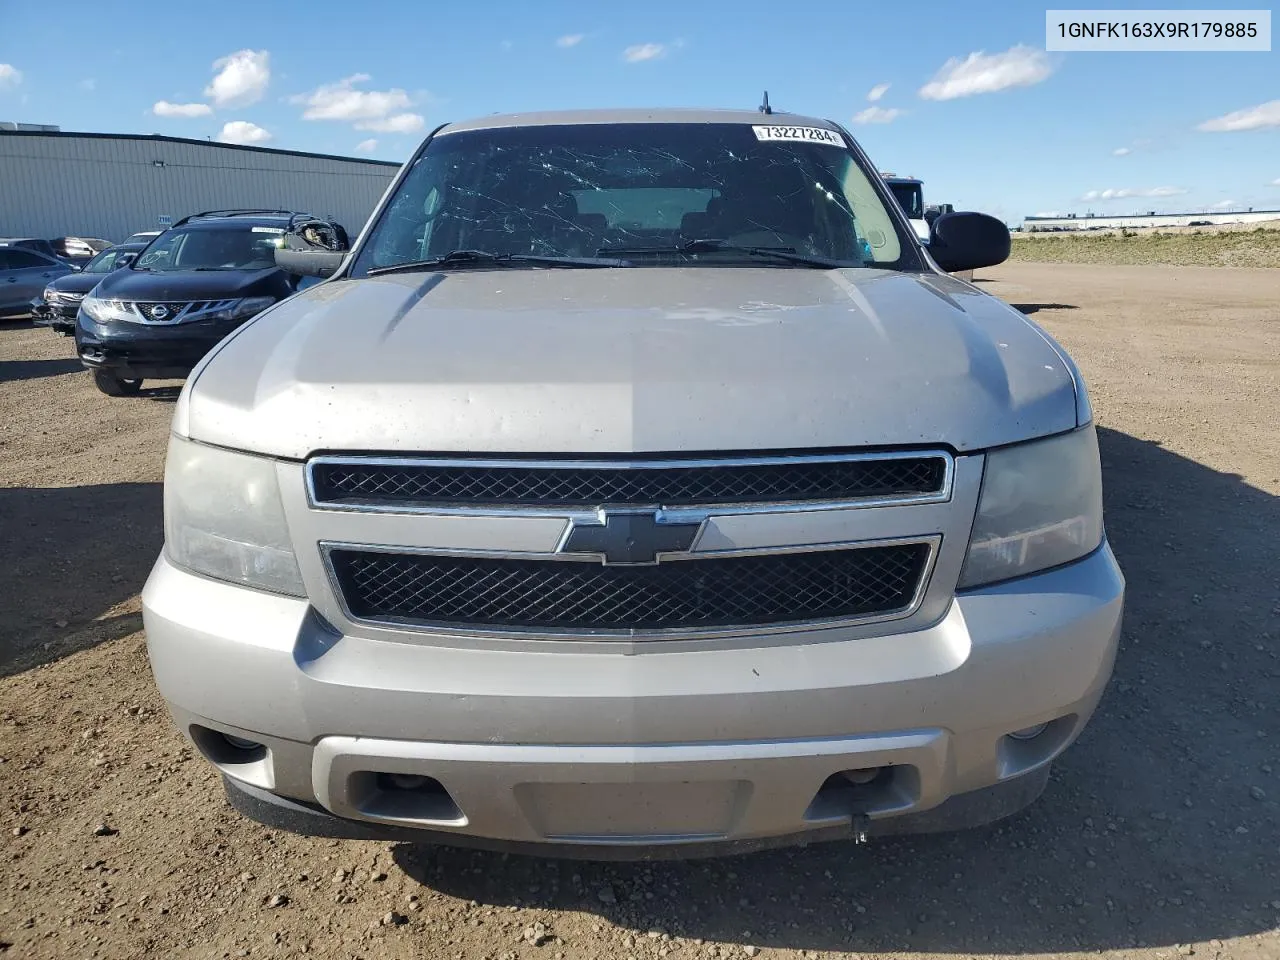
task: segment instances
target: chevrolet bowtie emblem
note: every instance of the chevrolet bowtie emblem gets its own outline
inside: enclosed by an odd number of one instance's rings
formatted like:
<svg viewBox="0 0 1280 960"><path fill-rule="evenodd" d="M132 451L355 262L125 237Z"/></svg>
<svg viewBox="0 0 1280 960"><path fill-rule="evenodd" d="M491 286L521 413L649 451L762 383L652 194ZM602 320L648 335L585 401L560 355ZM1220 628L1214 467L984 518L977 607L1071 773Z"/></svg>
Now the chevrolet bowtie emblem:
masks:
<svg viewBox="0 0 1280 960"><path fill-rule="evenodd" d="M690 551L702 526L702 522L661 522L654 510L605 510L601 511L597 523L574 520L560 547L561 553L590 554L599 556L605 565L656 565L660 554Z"/></svg>

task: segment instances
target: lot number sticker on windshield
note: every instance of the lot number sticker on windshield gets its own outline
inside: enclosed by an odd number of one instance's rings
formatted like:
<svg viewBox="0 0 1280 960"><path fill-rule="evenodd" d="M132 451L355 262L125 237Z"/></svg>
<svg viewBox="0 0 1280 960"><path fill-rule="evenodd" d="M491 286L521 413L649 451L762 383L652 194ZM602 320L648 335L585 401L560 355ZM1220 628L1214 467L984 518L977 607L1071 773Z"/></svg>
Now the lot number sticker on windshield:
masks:
<svg viewBox="0 0 1280 960"><path fill-rule="evenodd" d="M769 125L756 125L752 127L758 141L785 141L818 143L840 147L845 146L839 134L834 131L822 128Z"/></svg>

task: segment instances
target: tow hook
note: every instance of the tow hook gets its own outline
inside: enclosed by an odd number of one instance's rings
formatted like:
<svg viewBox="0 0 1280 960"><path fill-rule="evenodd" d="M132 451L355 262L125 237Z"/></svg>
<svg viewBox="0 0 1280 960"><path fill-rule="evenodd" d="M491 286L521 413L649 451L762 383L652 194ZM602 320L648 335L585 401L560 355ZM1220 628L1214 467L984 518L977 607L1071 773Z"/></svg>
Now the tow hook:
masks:
<svg viewBox="0 0 1280 960"><path fill-rule="evenodd" d="M856 845L864 845L868 843L868 832L870 821L868 817L864 814L854 814L851 823L853 836L853 840Z"/></svg>

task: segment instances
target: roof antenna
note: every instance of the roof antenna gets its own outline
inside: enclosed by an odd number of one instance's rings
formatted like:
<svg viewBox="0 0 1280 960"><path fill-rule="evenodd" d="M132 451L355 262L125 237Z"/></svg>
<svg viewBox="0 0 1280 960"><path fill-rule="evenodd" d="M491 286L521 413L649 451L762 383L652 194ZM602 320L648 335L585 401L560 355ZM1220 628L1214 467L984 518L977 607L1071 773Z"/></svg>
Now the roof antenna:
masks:
<svg viewBox="0 0 1280 960"><path fill-rule="evenodd" d="M758 108L761 113L766 115L770 115L773 113L769 103L769 99L767 90L764 92L762 104Z"/></svg>

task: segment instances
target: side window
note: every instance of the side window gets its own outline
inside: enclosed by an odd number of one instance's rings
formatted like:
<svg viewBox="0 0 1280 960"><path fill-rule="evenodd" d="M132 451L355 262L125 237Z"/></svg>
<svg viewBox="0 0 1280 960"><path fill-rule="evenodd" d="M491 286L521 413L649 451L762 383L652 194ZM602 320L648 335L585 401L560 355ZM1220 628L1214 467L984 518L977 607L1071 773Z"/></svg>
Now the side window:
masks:
<svg viewBox="0 0 1280 960"><path fill-rule="evenodd" d="M428 177L423 168L423 174L406 184L406 188L393 201L387 213L387 229L382 231L374 251L374 264L426 258L434 225L441 212L442 196L438 186L432 182L422 183Z"/></svg>
<svg viewBox="0 0 1280 960"><path fill-rule="evenodd" d="M0 271L13 269L13 264L11 263L10 256L11 251L6 248L0 248Z"/></svg>
<svg viewBox="0 0 1280 960"><path fill-rule="evenodd" d="M53 265L46 259L32 252L19 249L10 249L8 253L11 268L16 269L49 267Z"/></svg>

